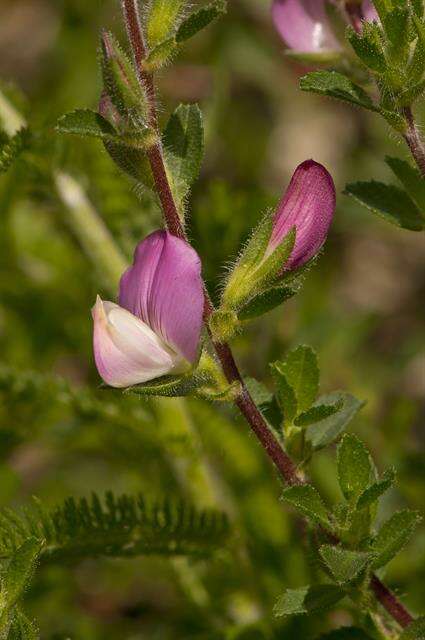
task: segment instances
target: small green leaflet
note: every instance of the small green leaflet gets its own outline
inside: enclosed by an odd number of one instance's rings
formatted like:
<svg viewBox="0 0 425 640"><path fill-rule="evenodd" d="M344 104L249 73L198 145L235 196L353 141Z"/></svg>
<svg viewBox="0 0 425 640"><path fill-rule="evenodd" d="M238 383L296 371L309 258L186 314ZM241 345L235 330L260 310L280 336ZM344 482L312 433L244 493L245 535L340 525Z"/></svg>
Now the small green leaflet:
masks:
<svg viewBox="0 0 425 640"><path fill-rule="evenodd" d="M18 608L14 610L13 617L7 638L9 640L39 640L39 635L34 625Z"/></svg>
<svg viewBox="0 0 425 640"><path fill-rule="evenodd" d="M408 510L404 510L396 513L383 524L370 548L376 556L372 566L376 569L385 565L406 545L418 524L421 520L421 516L416 512Z"/></svg>
<svg viewBox="0 0 425 640"><path fill-rule="evenodd" d="M387 164L400 181L412 200L414 200L420 211L425 218L425 181L418 170L404 160L387 156L385 160Z"/></svg>
<svg viewBox="0 0 425 640"><path fill-rule="evenodd" d="M316 353L311 347L305 345L301 345L289 352L283 362L280 363L280 369L284 375L288 383L294 391L297 402L297 412L300 413L307 410L315 399L317 395L319 383L319 372Z"/></svg>
<svg viewBox="0 0 425 640"><path fill-rule="evenodd" d="M395 186L375 181L361 182L347 184L344 193L350 195L373 212L395 225L413 231L419 231L424 228L425 222L423 217L413 201L406 192Z"/></svg>
<svg viewBox="0 0 425 640"><path fill-rule="evenodd" d="M368 95L361 87L353 83L349 78L342 74L335 71L316 71L303 76L300 81L300 88L304 91L316 93L351 103L356 105L374 111L378 110Z"/></svg>
<svg viewBox="0 0 425 640"><path fill-rule="evenodd" d="M317 423L337 413L342 407L344 403L343 399L341 398L333 404L315 404L308 410L300 415L295 419L294 424L298 426L305 426Z"/></svg>
<svg viewBox="0 0 425 640"><path fill-rule="evenodd" d="M270 311L292 297L298 292L295 288L283 286L278 286L268 289L259 295L250 300L247 304L242 307L238 314L238 318L243 321L252 319L260 316Z"/></svg>
<svg viewBox="0 0 425 640"><path fill-rule="evenodd" d="M370 486L360 495L356 506L357 510L366 508L370 506L394 484L395 480L395 471L391 469L384 473L381 480L377 481Z"/></svg>
<svg viewBox="0 0 425 640"><path fill-rule="evenodd" d="M188 18L183 21L176 32L176 40L178 44L192 37L201 30L210 24L214 20L226 12L226 4L225 0L216 0L216 1L190 14Z"/></svg>
<svg viewBox="0 0 425 640"><path fill-rule="evenodd" d="M171 116L164 132L163 139L167 166L174 189L179 201L183 199L200 172L204 149L204 139L202 117L201 111L196 104L186 105L180 104Z"/></svg>
<svg viewBox="0 0 425 640"><path fill-rule="evenodd" d="M379 27L375 24L364 20L363 24L362 33L358 34L352 27L347 27L347 38L360 60L371 70L378 73L386 73L387 65L383 49L383 45L381 40Z"/></svg>
<svg viewBox="0 0 425 640"><path fill-rule="evenodd" d="M327 509L321 497L315 488L311 485L291 486L283 492L282 499L286 502L290 504L306 517L312 521L321 524L326 527L329 523Z"/></svg>
<svg viewBox="0 0 425 640"><path fill-rule="evenodd" d="M306 437L313 449L318 450L328 445L338 438L341 433L362 407L363 403L350 394L343 392L335 392L330 394L319 397L316 403L322 405L332 405L336 403L342 402L341 409L329 417L307 427L306 432Z"/></svg>
<svg viewBox="0 0 425 640"><path fill-rule="evenodd" d="M2 619L17 604L23 593L28 586L32 578L43 546L39 539L33 538L29 538L16 550L10 559L1 580L0 603L0 618Z"/></svg>
<svg viewBox="0 0 425 640"><path fill-rule="evenodd" d="M353 551L330 545L324 545L320 547L319 553L325 564L338 584L342 584L350 582L359 576L359 575L374 558L372 553Z"/></svg>
<svg viewBox="0 0 425 640"><path fill-rule="evenodd" d="M368 487L374 479L374 467L369 453L364 444L354 434L345 434L337 450L337 461L338 475L340 487L343 494L347 500L357 499Z"/></svg>
<svg viewBox="0 0 425 640"><path fill-rule="evenodd" d="M84 137L93 137L110 140L115 140L118 134L114 127L102 116L98 113L88 109L77 109L60 117L56 125L56 130L61 133L77 135Z"/></svg>
<svg viewBox="0 0 425 640"><path fill-rule="evenodd" d="M276 390L276 397L279 405L283 412L285 422L290 425L297 413L297 402L294 390L289 384L283 371L281 366L282 362L275 362L270 365L272 375Z"/></svg>
<svg viewBox="0 0 425 640"><path fill-rule="evenodd" d="M312 614L332 607L340 601L345 595L344 591L335 585L329 584L322 584L324 585L308 586L297 589L289 589L279 598L274 607L273 612L276 617L295 615Z"/></svg>

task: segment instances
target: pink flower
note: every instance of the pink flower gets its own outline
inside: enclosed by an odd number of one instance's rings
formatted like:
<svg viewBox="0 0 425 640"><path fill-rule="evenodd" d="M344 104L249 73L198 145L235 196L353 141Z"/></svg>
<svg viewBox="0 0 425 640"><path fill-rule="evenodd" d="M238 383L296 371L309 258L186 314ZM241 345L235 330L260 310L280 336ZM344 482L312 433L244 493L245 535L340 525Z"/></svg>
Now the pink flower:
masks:
<svg viewBox="0 0 425 640"><path fill-rule="evenodd" d="M197 361L204 301L200 259L194 249L184 241L165 231L155 231L137 246L133 265L121 277L118 305L111 302L103 302L99 297L93 310L94 328L94 353L96 365L100 375L107 384L114 387L125 387L148 381L166 375L183 373L189 370Z"/></svg>
<svg viewBox="0 0 425 640"><path fill-rule="evenodd" d="M296 231L295 245L289 258L285 265L285 270L293 270L302 266L318 253L325 241L334 215L336 203L336 196L334 182L328 171L320 164L312 160L307 160L298 166L274 216L273 229L266 254L270 255L294 227Z"/></svg>
<svg viewBox="0 0 425 640"><path fill-rule="evenodd" d="M326 11L326 0L274 0L272 6L272 16L276 28L289 48L299 53L310 54L322 54L340 51L342 47L334 33ZM376 11L370 0L364 0L359 8L360 18L371 21L378 19ZM343 16L348 23L348 14Z"/></svg>

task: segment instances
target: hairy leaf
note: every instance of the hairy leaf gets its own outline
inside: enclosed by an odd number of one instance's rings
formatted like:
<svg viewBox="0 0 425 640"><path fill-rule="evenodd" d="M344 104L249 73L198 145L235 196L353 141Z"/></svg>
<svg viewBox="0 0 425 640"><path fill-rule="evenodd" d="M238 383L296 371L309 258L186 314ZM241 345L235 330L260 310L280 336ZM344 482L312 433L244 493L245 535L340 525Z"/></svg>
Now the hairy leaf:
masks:
<svg viewBox="0 0 425 640"><path fill-rule="evenodd" d="M291 423L297 413L297 402L294 390L288 382L282 368L282 363L278 361L270 365L272 375L276 390L276 397L279 405L283 412L285 421L287 423Z"/></svg>
<svg viewBox="0 0 425 640"><path fill-rule="evenodd" d="M8 640L38 640L39 636L38 632L35 626L19 609L15 609L12 620L11 625L9 629Z"/></svg>
<svg viewBox="0 0 425 640"><path fill-rule="evenodd" d="M24 150L28 147L30 139L30 133L28 129L24 128L17 132L13 137L5 139L2 143L0 140L0 175L9 169Z"/></svg>
<svg viewBox="0 0 425 640"><path fill-rule="evenodd" d="M208 26L211 22L226 12L226 0L215 0L214 2L194 12L186 19L182 22L177 31L176 36L176 41L179 43L184 41L192 37L201 30Z"/></svg>
<svg viewBox="0 0 425 640"><path fill-rule="evenodd" d="M238 318L243 321L252 319L260 316L270 311L292 297L297 293L297 289L285 286L276 286L265 291L251 300L242 308L238 314Z"/></svg>
<svg viewBox="0 0 425 640"><path fill-rule="evenodd" d="M298 426L305 426L317 423L337 413L342 407L344 403L343 399L341 398L333 404L315 404L308 410L297 417L294 422Z"/></svg>
<svg viewBox="0 0 425 640"><path fill-rule="evenodd" d="M407 543L421 519L420 515L415 511L404 510L396 513L383 524L371 546L371 550L377 556L373 563L373 568L376 569L388 563Z"/></svg>
<svg viewBox="0 0 425 640"><path fill-rule="evenodd" d="M336 585L328 584L309 586L297 589L289 589L279 598L274 607L273 612L276 617L295 615L308 614L308 615L322 611L334 606L345 596L345 592Z"/></svg>
<svg viewBox="0 0 425 640"><path fill-rule="evenodd" d="M395 471L391 469L385 472L381 480L375 482L360 495L357 504L357 509L363 509L370 506L394 484L395 478Z"/></svg>
<svg viewBox="0 0 425 640"><path fill-rule="evenodd" d="M311 485L302 485L298 486L294 486L284 490L282 497L284 501L290 504L311 521L319 523L325 526L329 525L327 509L321 497L315 488Z"/></svg>
<svg viewBox="0 0 425 640"><path fill-rule="evenodd" d="M335 71L315 71L303 76L300 81L300 86L301 90L327 96L351 103L364 108L375 111L377 110L368 94L359 86L353 83L349 78L342 74Z"/></svg>
<svg viewBox="0 0 425 640"><path fill-rule="evenodd" d="M289 352L280 367L286 378L289 384L294 390L297 401L297 407L298 413L305 412L316 398L319 384L319 372L316 353L311 347L305 345L301 345Z"/></svg>
<svg viewBox="0 0 425 640"><path fill-rule="evenodd" d="M419 231L423 229L425 225L424 219L412 199L408 196L406 192L394 186L375 181L361 182L347 184L344 193L352 196L359 202L364 205L374 213L379 215L396 226L414 231Z"/></svg>
<svg viewBox="0 0 425 640"><path fill-rule="evenodd" d="M6 568L1 580L0 605L0 614L4 615L14 607L22 596L25 590L28 586L33 576L39 556L42 550L43 541L30 535L12 554L9 560Z"/></svg>
<svg viewBox="0 0 425 640"><path fill-rule="evenodd" d="M331 405L342 401L342 407L333 415L307 427L306 434L307 440L310 442L313 449L318 450L328 445L338 438L341 433L361 408L363 403L350 394L343 392L334 392L334 393L322 396L317 400L317 404Z"/></svg>
<svg viewBox="0 0 425 640"><path fill-rule="evenodd" d="M322 545L319 551L322 558L328 568L338 584L343 584L351 581L358 577L365 567L372 562L374 555L370 553L349 550L339 547L331 545Z"/></svg>
<svg viewBox="0 0 425 640"><path fill-rule="evenodd" d="M357 499L368 487L374 478L374 467L369 452L363 443L354 434L346 434L339 445L337 452L337 457L338 477L341 490L347 500Z"/></svg>
<svg viewBox="0 0 425 640"><path fill-rule="evenodd" d="M406 161L398 158L386 157L386 162L393 172L403 185L410 197L414 200L422 214L425 218L425 181L418 170Z"/></svg>

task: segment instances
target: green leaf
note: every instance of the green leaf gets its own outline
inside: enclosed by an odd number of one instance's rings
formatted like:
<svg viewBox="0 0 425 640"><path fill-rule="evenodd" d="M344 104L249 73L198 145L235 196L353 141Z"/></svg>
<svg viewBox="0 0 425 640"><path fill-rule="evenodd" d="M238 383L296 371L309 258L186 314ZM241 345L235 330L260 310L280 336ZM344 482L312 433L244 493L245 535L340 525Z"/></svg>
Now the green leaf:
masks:
<svg viewBox="0 0 425 640"><path fill-rule="evenodd" d="M311 485L307 485L293 486L285 489L282 495L282 499L294 507L303 515L313 522L321 524L325 526L329 526L329 523L327 509L321 497L315 488Z"/></svg>
<svg viewBox="0 0 425 640"><path fill-rule="evenodd" d="M317 395L319 383L319 372L316 353L311 347L305 345L301 345L289 352L280 367L289 384L293 389L296 396L298 413L306 411L315 399Z"/></svg>
<svg viewBox="0 0 425 640"><path fill-rule="evenodd" d="M317 640L372 640L372 638L362 630L354 627L344 627L342 628L320 636Z"/></svg>
<svg viewBox="0 0 425 640"><path fill-rule="evenodd" d="M363 24L362 33L358 34L352 27L347 27L347 38L360 60L371 70L378 73L384 73L387 69L387 65L383 51L383 47L379 30L379 28L376 24L365 21Z"/></svg>
<svg viewBox="0 0 425 640"><path fill-rule="evenodd" d="M362 407L363 403L350 394L343 392L336 392L319 397L316 404L331 405L342 401L342 408L331 416L322 420L317 423L307 427L306 433L306 437L314 450L318 450L330 444L338 438L341 433Z"/></svg>
<svg viewBox="0 0 425 640"><path fill-rule="evenodd" d="M356 508L359 510L370 506L394 484L395 480L395 471L391 469L384 473L382 479L374 483L365 490L359 497Z"/></svg>
<svg viewBox="0 0 425 640"><path fill-rule="evenodd" d="M124 393L129 393L144 396L180 397L189 395L196 392L202 386L211 382L206 376L202 374L191 373L177 376L164 376L155 380L125 389Z"/></svg>
<svg viewBox="0 0 425 640"><path fill-rule="evenodd" d="M154 181L150 165L146 153L142 150L130 147L120 143L111 142L104 140L104 147L111 158L120 169L126 174L142 185L149 189L153 189L154 185Z"/></svg>
<svg viewBox="0 0 425 640"><path fill-rule="evenodd" d="M39 640L39 634L35 626L22 612L15 608L13 619L9 630L9 634L6 640Z"/></svg>
<svg viewBox="0 0 425 640"><path fill-rule="evenodd" d="M57 131L61 133L78 135L84 137L92 137L115 141L118 134L114 127L102 116L98 113L88 109L78 109L60 117L55 127Z"/></svg>
<svg viewBox="0 0 425 640"><path fill-rule="evenodd" d="M354 434L345 434L337 450L337 457L338 477L341 490L347 500L356 500L368 487L374 479L374 467L369 452L363 443Z"/></svg>
<svg viewBox="0 0 425 640"><path fill-rule="evenodd" d="M394 61L406 61L409 51L409 12L408 8L397 7L387 13L382 23L385 32L388 38L390 46L389 49L389 54Z"/></svg>
<svg viewBox="0 0 425 640"><path fill-rule="evenodd" d="M387 164L402 184L411 198L415 201L421 212L425 217L425 181L418 170L406 161L401 159L387 156L385 160Z"/></svg>
<svg viewBox="0 0 425 640"><path fill-rule="evenodd" d="M296 426L305 426L317 423L337 413L342 407L345 401L341 398L333 404L316 404L308 410L297 417L294 422Z"/></svg>
<svg viewBox="0 0 425 640"><path fill-rule="evenodd" d="M166 155L167 168L171 174L171 181L179 201L183 199L199 173L203 156L204 144L202 114L197 104L185 105L181 104L171 116L164 133L164 143Z"/></svg>
<svg viewBox="0 0 425 640"><path fill-rule="evenodd" d="M376 569L385 565L406 545L421 519L420 515L416 512L408 510L404 510L396 513L383 524L371 546L371 551L375 553L377 556L373 563L373 568Z"/></svg>
<svg viewBox="0 0 425 640"><path fill-rule="evenodd" d="M176 33L176 41L179 43L184 41L192 37L201 30L208 26L211 22L226 12L226 0L216 0L216 1L194 12L186 19L180 25Z"/></svg>
<svg viewBox="0 0 425 640"><path fill-rule="evenodd" d="M425 640L425 617L421 617L416 620L410 624L407 628L403 630L398 640Z"/></svg>
<svg viewBox="0 0 425 640"><path fill-rule="evenodd" d="M419 210L406 192L392 185L388 185L380 182L371 181L347 184L344 193L352 196L359 202L364 205L374 213L379 215L396 226L414 231L421 231L424 227L424 220Z"/></svg>
<svg viewBox="0 0 425 640"><path fill-rule="evenodd" d="M152 49L143 64L144 69L152 73L167 64L175 53L176 53L178 49L174 36L162 42Z"/></svg>
<svg viewBox="0 0 425 640"><path fill-rule="evenodd" d="M275 362L270 365L271 369L271 373L273 378L276 390L276 397L279 405L283 412L285 421L288 425L292 422L297 413L297 402L294 390L289 384L283 371L281 362Z"/></svg>
<svg viewBox="0 0 425 640"><path fill-rule="evenodd" d="M319 553L337 583L341 585L356 579L359 575L373 559L374 555L370 553L348 550L343 548L331 545L324 545L320 547Z"/></svg>
<svg viewBox="0 0 425 640"><path fill-rule="evenodd" d="M322 611L332 607L336 604L345 596L345 592L335 585L329 584L324 584L315 586L308 586L296 589L287 589L284 594L280 596L274 607L273 612L276 617L308 614L308 615Z"/></svg>
<svg viewBox="0 0 425 640"><path fill-rule="evenodd" d="M297 293L297 289L285 286L277 286L266 290L251 300L239 311L238 316L239 320L246 321L260 316L270 311L292 297Z"/></svg>
<svg viewBox="0 0 425 640"><path fill-rule="evenodd" d="M5 139L2 144L0 141L0 175L8 170L13 164L24 150L28 147L30 139L30 133L28 129L24 128L17 132L13 137Z"/></svg>
<svg viewBox="0 0 425 640"><path fill-rule="evenodd" d="M0 614L3 615L14 607L22 596L24 591L28 586L33 576L43 545L42 541L34 537L30 537L14 552L9 561L2 578L2 589L0 593Z"/></svg>
<svg viewBox="0 0 425 640"><path fill-rule="evenodd" d="M373 111L377 110L368 94L359 86L355 84L346 76L335 71L316 71L307 74L300 79L300 90L316 93L352 103L356 105Z"/></svg>

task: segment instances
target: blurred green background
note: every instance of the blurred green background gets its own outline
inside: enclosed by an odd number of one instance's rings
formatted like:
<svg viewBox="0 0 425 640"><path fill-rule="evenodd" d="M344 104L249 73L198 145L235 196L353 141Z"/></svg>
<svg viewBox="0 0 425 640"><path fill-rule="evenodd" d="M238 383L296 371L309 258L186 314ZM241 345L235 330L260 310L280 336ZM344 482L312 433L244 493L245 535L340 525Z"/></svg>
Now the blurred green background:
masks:
<svg viewBox="0 0 425 640"><path fill-rule="evenodd" d="M314 638L323 631L351 622L350 606L309 619L298 618L290 622L273 621L272 606L284 588L306 585L317 572L303 545L298 523L279 501L280 486L268 461L235 411L194 400L145 402L100 389L91 353L91 307L98 292L110 298L102 269L94 268L78 244L67 208L50 177L58 168L73 174L129 259L136 243L161 222L157 205L147 193L140 193L120 174L98 142L60 138L52 129L58 116L75 108L96 108L101 89L97 60L98 34L103 26L124 37L116 0L3 0L0 5L0 76L4 92L21 111L39 137L40 154L25 159L0 181L0 506L26 505L34 493L51 506L68 495L86 495L93 489L187 496L200 505L218 505L230 514L234 536L233 545L207 560L176 563L153 557L125 561L97 559L41 568L27 597L27 612L38 621L43 638L97 640L223 638L227 629L234 638ZM425 472L423 452L424 342L423 302L425 291L424 237L381 222L341 193L347 180L391 177L382 159L387 154L408 157L405 146L375 116L298 91L297 78L306 70L285 59L283 45L272 28L268 0L231 0L227 15L193 40L159 80L162 119L180 102L200 102L206 123L206 157L190 200L190 236L203 259L205 276L212 295L216 296L223 273L263 211L276 203L297 164L309 157L324 163L334 176L339 194L337 216L325 250L298 297L249 327L234 344L243 372L269 383L268 364L297 343L309 343L318 351L322 372L322 391L346 389L368 403L351 426L370 447L380 471L392 465L398 469L399 485L386 499L380 519L401 507L421 508ZM425 599L425 538L422 530L388 569L386 579L417 613ZM318 455L310 472L324 496L338 501L332 451Z"/></svg>

